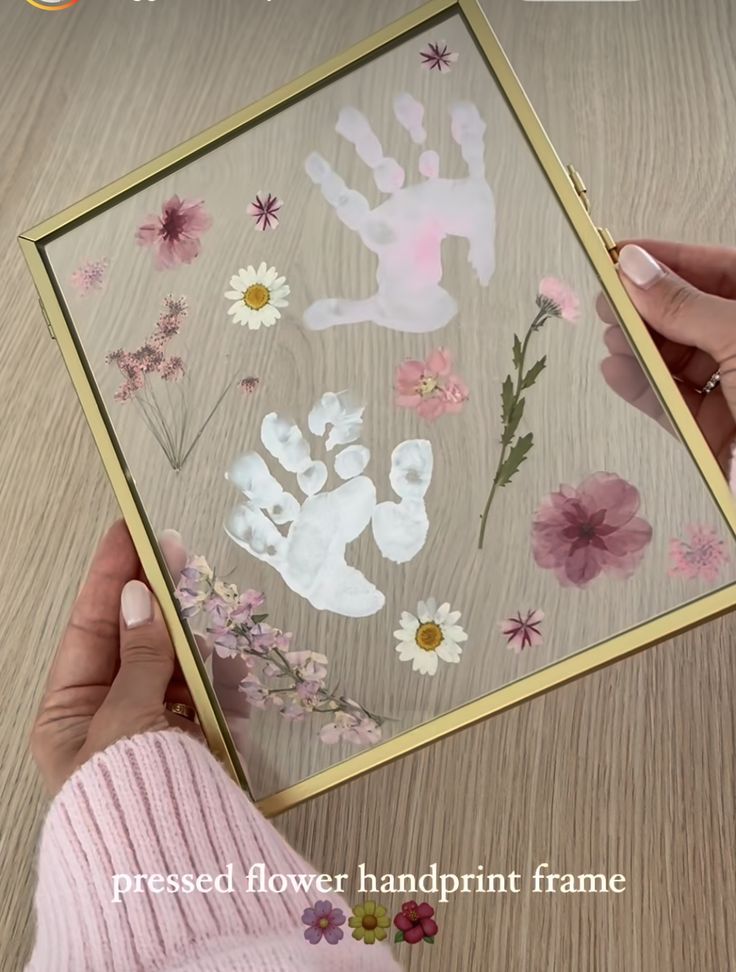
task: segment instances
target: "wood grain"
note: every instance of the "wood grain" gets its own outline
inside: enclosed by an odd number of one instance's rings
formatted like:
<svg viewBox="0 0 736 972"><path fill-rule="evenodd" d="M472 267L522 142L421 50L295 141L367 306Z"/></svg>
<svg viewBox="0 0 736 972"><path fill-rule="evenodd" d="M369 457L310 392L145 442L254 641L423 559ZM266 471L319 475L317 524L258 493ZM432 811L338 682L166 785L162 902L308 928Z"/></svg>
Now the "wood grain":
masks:
<svg viewBox="0 0 736 972"><path fill-rule="evenodd" d="M373 872L422 871L434 860L445 870L529 871L541 859L569 871L600 870L626 873L628 891L619 897L463 896L440 909L441 933L433 950L408 952L410 969L620 969L723 970L736 945L729 920L736 894L733 872L735 807L732 624L726 619L579 681L281 817L278 826L299 849L326 870L353 872L359 860ZM30 946L34 848L46 804L27 754L26 737L52 652L91 549L116 509L57 352L45 336L32 287L13 239L16 233L321 61L411 8L412 3L299 0L299 17L286 0L258 6L220 0L207 9L191 0L177 0L176 26L167 0L148 5L107 0L71 13L43 14L18 1L6 15L0 43L0 81L13 95L0 112L4 157L0 171L3 331L0 520L4 526L0 590L6 621L3 637L6 683L0 708L1 858L6 894L0 922L3 970L20 968ZM723 202L735 176L724 105L734 101L736 74L727 41L736 24L729 0L588 4L544 4L499 0L486 8L562 159L573 161L589 185L595 210L618 235L635 233L731 243L731 220ZM639 449L651 435L643 424L637 427Z"/></svg>

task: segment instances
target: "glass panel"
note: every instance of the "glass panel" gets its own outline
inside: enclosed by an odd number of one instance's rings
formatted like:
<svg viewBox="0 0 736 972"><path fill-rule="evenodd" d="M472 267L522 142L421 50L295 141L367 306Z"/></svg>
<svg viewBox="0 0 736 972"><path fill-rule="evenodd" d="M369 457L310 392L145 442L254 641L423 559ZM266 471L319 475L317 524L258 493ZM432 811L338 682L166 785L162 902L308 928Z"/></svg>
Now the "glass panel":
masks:
<svg viewBox="0 0 736 972"><path fill-rule="evenodd" d="M177 527L198 557L184 580L183 605L195 632L209 628L208 664L256 797L266 796L393 736L734 580L733 540L687 451L671 433L613 392L601 375L604 328L594 312L596 276L460 17L413 37L49 243L48 258L154 529ZM216 569L220 582L202 605L209 587L204 561Z"/></svg>

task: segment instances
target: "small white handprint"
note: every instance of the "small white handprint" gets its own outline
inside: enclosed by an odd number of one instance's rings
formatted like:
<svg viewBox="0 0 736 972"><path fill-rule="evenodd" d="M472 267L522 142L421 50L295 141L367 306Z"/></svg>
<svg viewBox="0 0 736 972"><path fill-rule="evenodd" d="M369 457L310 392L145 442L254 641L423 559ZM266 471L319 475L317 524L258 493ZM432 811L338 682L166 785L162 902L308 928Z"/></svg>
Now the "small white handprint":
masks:
<svg viewBox="0 0 736 972"><path fill-rule="evenodd" d="M455 299L439 285L443 275L440 246L448 235L469 240L468 259L482 285L488 285L495 269L495 205L492 190L486 179L484 137L486 126L474 104L462 101L451 108L451 131L467 166L469 175L460 179L440 178L438 152L424 150L418 163L423 182L404 186L405 172L395 159L384 156L383 149L364 114L351 106L340 111L336 131L353 144L359 157L372 171L377 188L390 196L373 210L364 196L350 188L319 153L311 153L305 163L306 171L343 223L359 234L364 244L378 256L377 293L366 299L336 298L317 300L304 313L304 324L315 331L336 325L371 321L378 325L405 332L426 333L444 327L458 311ZM405 92L394 99L394 116L416 144L425 145L427 134L423 126L424 106Z"/></svg>
<svg viewBox="0 0 736 972"><path fill-rule="evenodd" d="M307 416L310 433L324 438L327 452L344 445L334 458L334 471L343 482L330 491L321 492L330 477L326 463L312 459L310 446L299 427L289 418L274 412L263 417L260 442L285 472L293 474L304 497L302 504L273 476L261 454L252 451L235 460L226 475L245 497L231 512L224 527L229 537L253 556L276 569L289 588L317 608L353 618L373 615L384 606L385 596L359 570L346 562L346 547L372 523L373 536L384 557L398 564L411 560L424 546L429 526L424 499L431 480L433 463L431 442L420 439L403 441L394 449L391 459L390 484L400 501L377 502L375 483L364 473L370 459L370 450L357 442L362 430L363 406L355 403L347 393L325 393ZM279 528L289 524L286 534Z"/></svg>

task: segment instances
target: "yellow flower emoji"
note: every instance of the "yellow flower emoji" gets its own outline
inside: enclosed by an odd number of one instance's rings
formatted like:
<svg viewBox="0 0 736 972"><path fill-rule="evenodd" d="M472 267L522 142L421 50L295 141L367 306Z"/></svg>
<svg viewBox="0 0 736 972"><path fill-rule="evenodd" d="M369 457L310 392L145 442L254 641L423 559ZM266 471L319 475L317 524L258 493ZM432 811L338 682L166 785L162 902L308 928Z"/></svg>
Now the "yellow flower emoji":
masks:
<svg viewBox="0 0 736 972"><path fill-rule="evenodd" d="M361 940L368 945L374 944L376 940L381 941L385 940L387 936L387 930L390 926L391 922L384 907L376 904L374 900L368 900L362 905L355 905L352 910L353 914L348 920L348 925L353 929L352 937L357 940Z"/></svg>

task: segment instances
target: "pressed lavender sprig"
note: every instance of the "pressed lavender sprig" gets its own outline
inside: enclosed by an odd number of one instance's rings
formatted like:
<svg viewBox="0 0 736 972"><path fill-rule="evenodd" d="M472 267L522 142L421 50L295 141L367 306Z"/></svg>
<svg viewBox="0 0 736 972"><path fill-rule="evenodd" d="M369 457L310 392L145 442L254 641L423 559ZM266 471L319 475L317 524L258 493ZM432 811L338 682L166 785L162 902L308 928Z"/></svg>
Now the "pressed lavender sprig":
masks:
<svg viewBox="0 0 736 972"><path fill-rule="evenodd" d="M326 685L328 660L323 654L310 651L295 651L290 648L292 635L266 624L267 614L256 613L265 603L264 595L251 589L240 593L235 585L223 583L203 557L193 557L182 573L177 589L177 596L183 617L191 621L200 616L206 621L206 631L216 652L223 657L244 657L247 661L248 672L239 687L250 704L257 708L276 708L287 719L300 719L309 713L330 714L334 721L321 728L320 739L329 744L342 739L359 745L377 742L381 737L380 727L385 720L360 704Z"/></svg>
<svg viewBox="0 0 736 972"><path fill-rule="evenodd" d="M533 445L533 432L517 436L517 431L524 413L525 403L524 392L533 386L546 365L546 354L527 369L526 362L531 336L541 329L550 317L559 317L573 323L579 317L579 301L573 291L564 283L553 278L544 278L540 283L536 300L538 311L528 328L522 341L515 333L512 352L514 375L508 374L504 380L501 395L502 407L501 416L503 427L500 443L501 449L489 494L482 515L477 549L482 549L492 502L499 488L507 485L526 459Z"/></svg>

